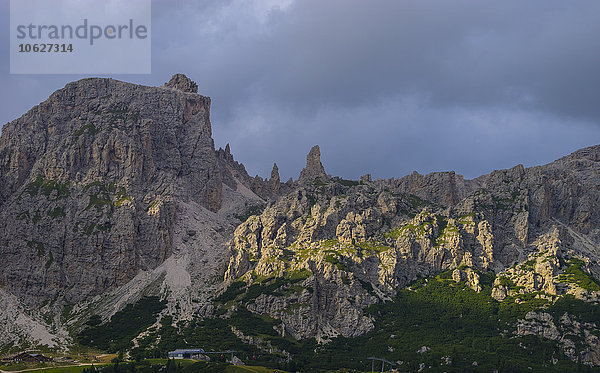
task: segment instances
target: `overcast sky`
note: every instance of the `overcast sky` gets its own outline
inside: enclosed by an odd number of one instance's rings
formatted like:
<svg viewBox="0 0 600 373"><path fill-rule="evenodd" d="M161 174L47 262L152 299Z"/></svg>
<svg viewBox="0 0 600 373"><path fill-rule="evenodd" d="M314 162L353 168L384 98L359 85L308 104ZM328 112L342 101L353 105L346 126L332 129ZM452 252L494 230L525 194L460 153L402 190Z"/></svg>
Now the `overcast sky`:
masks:
<svg viewBox="0 0 600 373"><path fill-rule="evenodd" d="M212 97L211 119L216 147L229 143L236 159L243 162L251 175L269 176L273 161L278 163L282 179L298 176L311 145L319 144L327 173L353 179L367 172L379 178L400 177L415 170L422 173L453 170L470 178L521 163L530 166L547 163L580 148L600 143L600 1L554 0L524 1L333 0L195 1L154 0L152 12L152 75L112 76L117 79L149 85L162 85L174 73L183 72L199 84L199 93ZM70 81L82 78L74 75L10 75L8 50L9 30L9 0L0 0L2 57L0 61L0 124L15 119Z"/></svg>

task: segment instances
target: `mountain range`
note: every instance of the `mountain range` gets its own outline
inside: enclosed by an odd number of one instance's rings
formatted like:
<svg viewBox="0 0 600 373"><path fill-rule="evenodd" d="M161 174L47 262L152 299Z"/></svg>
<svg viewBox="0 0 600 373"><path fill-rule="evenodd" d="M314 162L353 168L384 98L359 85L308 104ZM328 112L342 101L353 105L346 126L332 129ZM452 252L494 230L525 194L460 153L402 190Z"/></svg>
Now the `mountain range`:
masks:
<svg viewBox="0 0 600 373"><path fill-rule="evenodd" d="M399 371L526 371L597 369L600 360L600 145L580 150L546 165L528 168L520 165L468 180L453 172L415 173L397 179L373 180L369 174L352 181L328 174L321 162L319 146L312 147L298 179L281 182L276 163L269 178L250 177L242 163L235 160L230 148L215 149L210 120L210 98L198 94L198 85L179 73L162 87L147 87L105 78L89 78L70 83L18 119L4 125L0 139L0 236L0 354L31 348L62 350L82 348L125 353L132 358L163 356L172 348L201 347L210 350L235 349L242 360L254 359L265 365L292 370L329 369L367 369L371 355L391 361Z"/></svg>

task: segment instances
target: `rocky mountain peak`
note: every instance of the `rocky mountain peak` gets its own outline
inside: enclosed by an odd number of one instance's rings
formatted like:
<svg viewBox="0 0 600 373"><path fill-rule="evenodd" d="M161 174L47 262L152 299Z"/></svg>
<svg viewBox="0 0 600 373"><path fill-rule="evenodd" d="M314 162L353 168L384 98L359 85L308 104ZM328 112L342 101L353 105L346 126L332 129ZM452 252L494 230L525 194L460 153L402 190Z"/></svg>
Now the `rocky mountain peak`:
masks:
<svg viewBox="0 0 600 373"><path fill-rule="evenodd" d="M278 167L276 163L274 163L271 173L271 176L268 183L270 188L274 194L278 194L280 191L281 185L279 172Z"/></svg>
<svg viewBox="0 0 600 373"><path fill-rule="evenodd" d="M280 178L279 171L278 167L276 163L274 163L271 173L271 177L270 180L276 180L279 184Z"/></svg>
<svg viewBox="0 0 600 373"><path fill-rule="evenodd" d="M197 83L193 81L184 74L174 74L170 80L170 81L164 84L164 87L169 88L175 89L183 92L190 93L198 93L198 87Z"/></svg>
<svg viewBox="0 0 600 373"><path fill-rule="evenodd" d="M320 159L320 149L318 145L314 145L311 149L307 156L307 161L306 166L301 172L299 178L299 183L304 183L314 181L314 179L319 178L327 179L328 178Z"/></svg>
<svg viewBox="0 0 600 373"><path fill-rule="evenodd" d="M176 212L181 203L192 203L215 213L221 206L222 182L214 149L209 118L210 98L197 95L191 95L180 90L141 86L110 79L93 78L69 83L20 118L4 125L0 139L0 220L7 222L0 227L0 255L14 264L0 268L0 287L16 295L27 305L38 305L61 294L67 302L78 302L124 284L142 270L152 270L161 264L172 252ZM175 75L170 86L191 89L195 84L185 77Z"/></svg>

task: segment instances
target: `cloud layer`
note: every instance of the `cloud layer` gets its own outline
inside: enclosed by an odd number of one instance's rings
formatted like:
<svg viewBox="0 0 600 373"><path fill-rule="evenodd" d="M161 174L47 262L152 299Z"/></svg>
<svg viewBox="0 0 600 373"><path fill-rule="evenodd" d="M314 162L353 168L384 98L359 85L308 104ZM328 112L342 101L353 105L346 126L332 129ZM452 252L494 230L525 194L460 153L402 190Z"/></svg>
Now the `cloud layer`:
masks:
<svg viewBox="0 0 600 373"><path fill-rule="evenodd" d="M285 0L279 1L178 1L157 0L153 2L153 74L148 76L119 76L115 78L159 86L175 72L183 72L199 83L200 92L213 98L212 120L214 136L218 147L230 143L235 157L245 163L250 173L268 175L273 162L277 162L283 177L297 177L310 146L320 143L326 171L352 179L370 171L375 177L398 177L415 170L422 172L455 170L469 177L521 163L532 165L549 162L581 147L600 143L600 75L596 70L600 65L599 24L600 4L596 1L416 1ZM8 52L2 62L0 108L3 122L13 119L76 76L8 76ZM7 17L8 1L2 1L2 17Z"/></svg>

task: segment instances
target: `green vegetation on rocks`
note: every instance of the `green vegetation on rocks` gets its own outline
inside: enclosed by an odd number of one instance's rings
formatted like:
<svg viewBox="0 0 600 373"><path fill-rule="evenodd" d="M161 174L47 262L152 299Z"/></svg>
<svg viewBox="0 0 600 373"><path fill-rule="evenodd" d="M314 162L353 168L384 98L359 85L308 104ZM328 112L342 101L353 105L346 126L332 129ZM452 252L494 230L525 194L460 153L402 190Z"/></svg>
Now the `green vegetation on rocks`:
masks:
<svg viewBox="0 0 600 373"><path fill-rule="evenodd" d="M586 368L569 360L552 341L533 336L516 337L512 333L513 325L530 311L542 308L558 320L565 312L579 315L582 322L600 322L600 311L594 306L567 296L552 304L533 295L522 296L521 302L509 301L498 302L490 296L494 277L493 273L479 273L483 290L478 293L470 289L465 282L456 283L451 277L451 269L408 289L401 290L392 301L375 304L365 310L375 319L376 326L373 331L355 338L336 337L326 344L316 344L314 339L299 341L279 336L280 321L267 316L254 314L241 305L227 318L209 318L193 321L184 326L174 327L170 318L163 319L161 328L153 332L132 351L133 356L160 355L173 348L204 346L207 350L234 349L242 356L259 356L256 362L266 366L303 371L347 368L362 371L369 369L370 363L367 357L376 356L393 361L403 361L397 368L401 372L416 371L423 363L434 371L458 372L469 371L519 371L524 367L532 367L526 371L541 372L575 371ZM285 350L292 354L293 360L288 362L276 353L267 354L241 342L231 331L232 327L247 335L267 341L276 349ZM234 282L222 297L232 300L244 293L244 282ZM277 289L267 287L275 283L273 279L263 279L259 290L272 292ZM478 363L477 367L472 366L474 361ZM152 344L157 339L158 345Z"/></svg>
<svg viewBox="0 0 600 373"><path fill-rule="evenodd" d="M64 207L55 207L54 209L48 210L47 215L54 219L66 217Z"/></svg>
<svg viewBox="0 0 600 373"><path fill-rule="evenodd" d="M27 246L32 249L36 250L36 255L39 257L43 256L45 253L45 245L41 242L33 240L28 240L27 242Z"/></svg>
<svg viewBox="0 0 600 373"><path fill-rule="evenodd" d="M83 126L73 133L73 137L79 137L85 133L86 133L91 136L93 136L101 132L101 129L97 128L94 124L89 123L84 125Z"/></svg>
<svg viewBox="0 0 600 373"><path fill-rule="evenodd" d="M48 199L55 191L56 199L60 199L69 196L70 192L69 186L70 184L69 182L61 183L54 180L49 179L45 179L43 175L38 175L34 181L26 185L24 191L31 196L36 196L40 194L45 195Z"/></svg>
<svg viewBox="0 0 600 373"><path fill-rule="evenodd" d="M98 324L99 316L92 316L88 322L87 327L78 335L78 342L84 345L101 349L112 353L125 350L131 347L133 338L153 324L156 320L158 313L165 308L166 303L160 301L158 297L153 296L140 299L137 303L128 305L122 310L113 315L108 323Z"/></svg>
<svg viewBox="0 0 600 373"><path fill-rule="evenodd" d="M559 281L567 283L572 283L577 285L584 289L591 291L600 291L600 285L598 281L592 276L584 270L584 263L581 259L574 258L568 261L568 267L564 271L559 277Z"/></svg>
<svg viewBox="0 0 600 373"><path fill-rule="evenodd" d="M238 215L235 215L236 218L243 222L247 220L250 217L256 215L260 215L264 210L266 206L264 205L254 205L246 208L246 210L242 213Z"/></svg>

